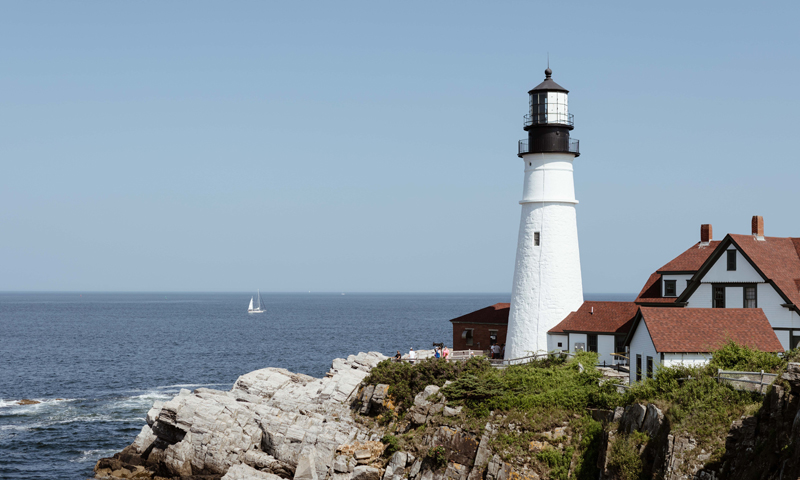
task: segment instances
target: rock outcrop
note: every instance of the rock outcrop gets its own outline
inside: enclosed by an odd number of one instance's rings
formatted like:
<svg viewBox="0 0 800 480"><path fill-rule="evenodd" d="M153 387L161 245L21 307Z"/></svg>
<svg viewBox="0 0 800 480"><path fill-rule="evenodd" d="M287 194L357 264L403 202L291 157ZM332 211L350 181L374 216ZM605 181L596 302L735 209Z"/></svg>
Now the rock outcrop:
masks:
<svg viewBox="0 0 800 480"><path fill-rule="evenodd" d="M323 480L343 472L335 472L334 460L338 448L343 445L379 440L369 429L357 423L351 414L349 400L371 368L386 357L379 353L371 352L334 360L326 378L318 379L277 368L267 368L242 375L228 392L202 388L194 391L182 390L178 396L160 406L156 405L147 414L147 423L132 444L114 458L101 460L95 469L97 478L155 478L159 477L186 478L201 476L231 480L266 478L296 478L304 480Z"/></svg>

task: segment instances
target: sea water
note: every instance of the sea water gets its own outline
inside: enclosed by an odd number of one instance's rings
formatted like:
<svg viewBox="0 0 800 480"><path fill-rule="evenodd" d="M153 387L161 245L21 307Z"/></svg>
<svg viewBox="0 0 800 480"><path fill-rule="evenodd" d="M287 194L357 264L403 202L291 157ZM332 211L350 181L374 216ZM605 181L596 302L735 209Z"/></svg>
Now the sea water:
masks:
<svg viewBox="0 0 800 480"><path fill-rule="evenodd" d="M318 377L324 376L333 359L364 351L378 351L388 355L413 349L430 349L434 342L452 343L452 328L448 320L495 303L510 301L509 294L262 294L267 313L247 314L251 294L171 293L0 293L0 479L85 479L93 476L92 468L99 458L112 455L131 443L144 424L144 416L154 401L169 400L183 388L205 387L228 390L240 375L263 367L280 367ZM631 300L630 296L604 296L593 299ZM23 398L39 401L32 405L18 405Z"/></svg>

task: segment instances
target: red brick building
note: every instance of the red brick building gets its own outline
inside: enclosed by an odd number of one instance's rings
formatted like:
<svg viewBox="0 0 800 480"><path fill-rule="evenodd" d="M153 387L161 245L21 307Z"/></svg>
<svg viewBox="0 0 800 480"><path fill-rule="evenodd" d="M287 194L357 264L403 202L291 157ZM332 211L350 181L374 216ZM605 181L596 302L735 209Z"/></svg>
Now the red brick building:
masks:
<svg viewBox="0 0 800 480"><path fill-rule="evenodd" d="M450 320L453 328L453 350L488 350L492 344L497 343L501 345L505 343L510 307L510 303L498 303Z"/></svg>

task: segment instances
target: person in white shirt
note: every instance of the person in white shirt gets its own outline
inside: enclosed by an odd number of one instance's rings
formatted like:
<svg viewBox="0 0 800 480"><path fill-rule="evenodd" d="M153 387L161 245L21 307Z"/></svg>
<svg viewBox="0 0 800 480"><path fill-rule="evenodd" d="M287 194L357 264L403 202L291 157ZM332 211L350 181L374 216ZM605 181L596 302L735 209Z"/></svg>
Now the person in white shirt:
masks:
<svg viewBox="0 0 800 480"><path fill-rule="evenodd" d="M495 359L499 358L500 349L499 345L495 344L491 346L492 358Z"/></svg>
<svg viewBox="0 0 800 480"><path fill-rule="evenodd" d="M408 356L410 363L414 364L417 358L417 354L411 347Z"/></svg>

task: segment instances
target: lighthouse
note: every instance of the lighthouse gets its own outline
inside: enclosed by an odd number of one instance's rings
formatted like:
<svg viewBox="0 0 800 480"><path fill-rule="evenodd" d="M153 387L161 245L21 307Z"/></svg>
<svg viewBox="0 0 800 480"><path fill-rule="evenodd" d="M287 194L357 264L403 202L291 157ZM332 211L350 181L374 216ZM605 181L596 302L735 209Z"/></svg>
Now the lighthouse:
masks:
<svg viewBox="0 0 800 480"><path fill-rule="evenodd" d="M505 358L512 359L548 351L547 332L583 303L583 296L580 263L573 175L573 162L580 154L578 140L571 138L570 133L574 127L573 117L568 108L568 91L553 81L549 66L545 71L546 79L529 92L529 112L524 117L524 128L528 137L518 142L518 155L524 163L524 181L519 232L509 316Z"/></svg>

